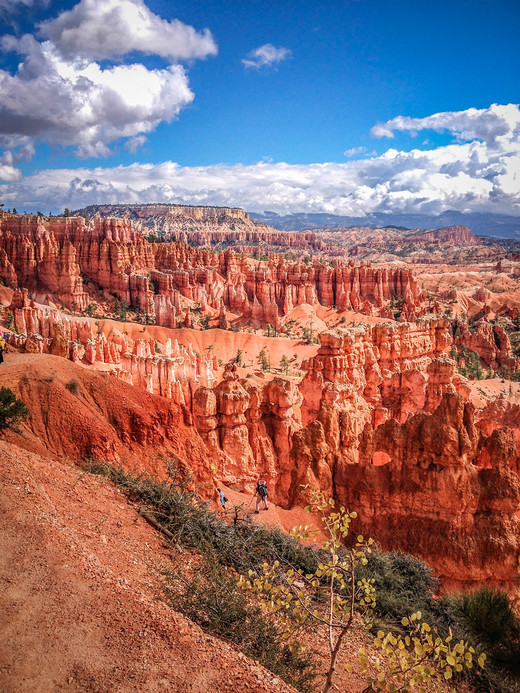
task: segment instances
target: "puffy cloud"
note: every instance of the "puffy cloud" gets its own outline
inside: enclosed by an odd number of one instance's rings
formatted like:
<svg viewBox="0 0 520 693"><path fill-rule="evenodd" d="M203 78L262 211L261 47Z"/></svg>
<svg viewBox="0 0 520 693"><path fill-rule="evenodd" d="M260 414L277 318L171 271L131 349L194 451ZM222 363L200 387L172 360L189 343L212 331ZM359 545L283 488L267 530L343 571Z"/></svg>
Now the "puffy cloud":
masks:
<svg viewBox="0 0 520 693"><path fill-rule="evenodd" d="M439 132L451 131L458 139L469 141L477 139L485 142L490 146L495 146L502 140L518 139L520 135L520 110L517 104L500 105L492 104L489 108L483 109L471 108L463 111L449 112L440 112L424 118L413 118L406 116L398 116L384 123L379 123L372 128L371 133L374 137L394 137L394 131L410 132L414 136L420 131L427 129Z"/></svg>
<svg viewBox="0 0 520 693"><path fill-rule="evenodd" d="M20 138L17 142L17 146L15 149L13 141L13 148L4 152L0 157L0 182L10 182L18 180L22 177L22 172L15 166L24 161L26 162L31 160L34 154L34 147L31 142L24 138Z"/></svg>
<svg viewBox="0 0 520 693"><path fill-rule="evenodd" d="M23 207L44 207L53 199L57 208L77 208L93 203L144 202L159 201L200 205L240 206L252 211L272 210L280 213L301 212L326 212L360 217L373 212L419 213L436 214L453 209L465 212L491 212L520 215L520 143L512 142L503 151L488 147L485 142L475 141L461 144L453 144L426 151L414 150L407 152L390 149L381 156L342 163L291 165L284 163L260 162L254 165L216 165L201 167L183 167L171 162L156 164L136 164L107 169L45 170L4 187L4 202Z"/></svg>
<svg viewBox="0 0 520 693"><path fill-rule="evenodd" d="M489 212L520 215L520 139L515 119L518 106L491 107L493 112L503 114L509 125L504 134L486 138L475 136L484 132L480 110L475 112L475 125L466 117L465 133L475 132L474 140L423 150L400 151L391 147L383 155L337 163L291 165L281 162L263 161L250 166L217 164L203 167L183 167L171 162L156 164L136 164L111 168L46 170L2 185L3 202L23 208L45 208L52 199L57 209L81 207L91 203L144 202L163 202L207 205L240 206L257 213L267 209L281 213L300 212L325 212L355 216L363 216L374 212L436 214L452 209L464 212ZM136 147L141 144L140 135L133 135ZM459 128L462 119L452 118ZM4 160L4 165L11 166L16 162ZM19 156L25 143L19 141Z"/></svg>
<svg viewBox="0 0 520 693"><path fill-rule="evenodd" d="M290 49L284 47L276 48L273 44L267 43L251 51L241 62L248 68L254 68L259 69L263 67L269 67L289 58L292 54Z"/></svg>
<svg viewBox="0 0 520 693"><path fill-rule="evenodd" d="M61 13L57 18L43 22L40 26L41 33L45 38L50 39L64 57L73 58L80 56L93 60L112 58L136 51L175 60L201 58L217 54L217 47L209 30L205 29L202 33L176 19L168 21L151 12L142 0L82 0L70 10Z"/></svg>
<svg viewBox="0 0 520 693"><path fill-rule="evenodd" d="M24 57L15 74L0 69L0 146L7 148L15 147L28 138L34 141L46 141L53 145L74 146L80 157L100 157L109 154L109 145L116 140L130 138L127 147L133 152L144 143L144 133L150 132L162 121L170 121L194 98L184 68L176 63L162 69L148 69L143 63L102 65L94 59L116 57L128 52L139 51L172 59L204 57L216 53L216 46L209 32L197 33L193 28L176 20L167 21L150 12L142 0L81 0L78 5L41 25L41 31L49 40L39 41L29 33L20 39L7 35L0 38L0 49L6 52L16 52Z"/></svg>
<svg viewBox="0 0 520 693"><path fill-rule="evenodd" d="M18 180L22 175L21 171L14 166L13 165L14 161L14 157L12 152L8 151L3 154L0 158L0 182L10 182ZM2 189L0 187L0 192Z"/></svg>
<svg viewBox="0 0 520 693"><path fill-rule="evenodd" d="M366 147L362 146L358 146L358 147L351 148L344 151L344 156L347 157L353 157L363 153L366 151Z"/></svg>
<svg viewBox="0 0 520 693"><path fill-rule="evenodd" d="M149 70L143 64L119 65L103 69L96 63L80 60L64 61L51 42L40 43L27 34L14 46L12 39L2 42L5 47L15 47L26 55L15 76L4 70L0 70L0 132L15 138L20 136L47 141L54 145L74 145L79 156L102 156L108 153L108 144L121 138L132 137L153 130L161 120L169 121L194 98L183 66L172 65L164 69Z"/></svg>

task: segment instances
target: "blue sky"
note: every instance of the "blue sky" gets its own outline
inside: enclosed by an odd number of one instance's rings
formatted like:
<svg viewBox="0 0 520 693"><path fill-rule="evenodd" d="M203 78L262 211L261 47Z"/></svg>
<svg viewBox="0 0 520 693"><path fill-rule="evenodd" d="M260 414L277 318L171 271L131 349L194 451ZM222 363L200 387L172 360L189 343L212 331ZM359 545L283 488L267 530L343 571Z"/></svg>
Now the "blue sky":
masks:
<svg viewBox="0 0 520 693"><path fill-rule="evenodd" d="M447 2L361 0L337 2L169 2L162 0L93 0L62 2L0 0L0 19L4 28L0 56L0 196L7 206L56 209L103 201L164 201L200 204L234 204L255 211L320 211L359 214L377 211L493 211L520 215L519 131L520 2L482 0ZM131 20L136 9L148 27L145 37L140 30L143 22Z"/></svg>

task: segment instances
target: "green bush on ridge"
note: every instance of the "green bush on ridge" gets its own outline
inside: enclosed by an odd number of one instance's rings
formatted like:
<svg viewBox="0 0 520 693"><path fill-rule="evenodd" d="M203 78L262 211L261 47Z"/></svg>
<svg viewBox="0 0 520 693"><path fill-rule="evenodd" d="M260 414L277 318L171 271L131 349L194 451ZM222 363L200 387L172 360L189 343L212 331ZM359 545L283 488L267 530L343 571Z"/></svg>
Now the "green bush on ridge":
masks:
<svg viewBox="0 0 520 693"><path fill-rule="evenodd" d="M29 415L29 410L23 401L17 399L15 394L8 388L2 386L0 389L0 430L4 430L10 428L19 433L17 426L18 423L26 419Z"/></svg>

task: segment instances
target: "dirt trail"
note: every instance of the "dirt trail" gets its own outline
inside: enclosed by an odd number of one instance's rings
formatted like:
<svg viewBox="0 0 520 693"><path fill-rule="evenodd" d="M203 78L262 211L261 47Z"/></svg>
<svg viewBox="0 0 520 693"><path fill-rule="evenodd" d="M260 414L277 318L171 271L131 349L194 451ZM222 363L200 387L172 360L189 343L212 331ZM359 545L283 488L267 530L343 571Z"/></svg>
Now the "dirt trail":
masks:
<svg viewBox="0 0 520 693"><path fill-rule="evenodd" d="M274 676L221 641L216 640L157 599L160 570L168 563L168 552L161 538L107 480L90 475L67 463L45 459L0 440L0 643L0 689L3 693L65 691L85 691L99 693L135 691L191 691L292 691Z"/></svg>

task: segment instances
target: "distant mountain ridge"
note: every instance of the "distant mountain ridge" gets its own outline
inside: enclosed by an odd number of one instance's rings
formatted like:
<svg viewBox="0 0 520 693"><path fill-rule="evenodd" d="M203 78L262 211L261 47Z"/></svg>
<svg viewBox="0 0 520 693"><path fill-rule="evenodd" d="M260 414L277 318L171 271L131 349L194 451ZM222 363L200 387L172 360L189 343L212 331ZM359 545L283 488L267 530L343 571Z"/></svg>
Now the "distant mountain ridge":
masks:
<svg viewBox="0 0 520 693"><path fill-rule="evenodd" d="M474 234L481 236L490 236L499 238L520 239L520 217L486 213L463 213L455 211L447 211L439 215L374 213L361 217L345 216L323 213L297 213L282 215L268 210L261 213L250 212L250 218L281 230L292 231L310 230L327 228L362 227L383 228L387 226L394 228L404 227L408 229L420 228L425 229L438 229L453 226L468 226Z"/></svg>

